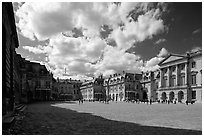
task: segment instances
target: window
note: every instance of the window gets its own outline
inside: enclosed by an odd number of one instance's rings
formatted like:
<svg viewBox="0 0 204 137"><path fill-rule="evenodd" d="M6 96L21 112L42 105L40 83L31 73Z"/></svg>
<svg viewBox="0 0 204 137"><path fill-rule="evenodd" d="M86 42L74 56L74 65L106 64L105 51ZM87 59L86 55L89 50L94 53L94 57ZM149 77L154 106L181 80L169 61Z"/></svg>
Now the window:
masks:
<svg viewBox="0 0 204 137"><path fill-rule="evenodd" d="M167 77L165 75L164 79L164 83L163 86L166 87L167 85Z"/></svg>
<svg viewBox="0 0 204 137"><path fill-rule="evenodd" d="M175 72L175 68L177 67L173 66L172 68L172 72Z"/></svg>
<svg viewBox="0 0 204 137"><path fill-rule="evenodd" d="M137 84L136 89L139 89L139 86Z"/></svg>
<svg viewBox="0 0 204 137"><path fill-rule="evenodd" d="M167 73L167 69L164 69L164 73Z"/></svg>
<svg viewBox="0 0 204 137"><path fill-rule="evenodd" d="M195 85L196 85L196 75L195 74L190 77L192 78L191 81L192 83L190 84Z"/></svg>
<svg viewBox="0 0 204 137"><path fill-rule="evenodd" d="M158 87L158 82L156 82L156 89L158 89L159 85Z"/></svg>
<svg viewBox="0 0 204 137"><path fill-rule="evenodd" d="M50 82L48 81L46 81L46 88L50 88Z"/></svg>
<svg viewBox="0 0 204 137"><path fill-rule="evenodd" d="M183 86L185 82L185 75L181 75L181 78L180 85Z"/></svg>
<svg viewBox="0 0 204 137"><path fill-rule="evenodd" d="M196 62L192 62L192 68L195 68L196 66Z"/></svg>
<svg viewBox="0 0 204 137"><path fill-rule="evenodd" d="M185 66L185 64L181 64L181 70L184 70Z"/></svg>
<svg viewBox="0 0 204 137"><path fill-rule="evenodd" d="M174 76L172 76L172 81L171 85L172 87L176 85L176 77Z"/></svg>
<svg viewBox="0 0 204 137"><path fill-rule="evenodd" d="M192 91L192 99L196 99L196 91Z"/></svg>

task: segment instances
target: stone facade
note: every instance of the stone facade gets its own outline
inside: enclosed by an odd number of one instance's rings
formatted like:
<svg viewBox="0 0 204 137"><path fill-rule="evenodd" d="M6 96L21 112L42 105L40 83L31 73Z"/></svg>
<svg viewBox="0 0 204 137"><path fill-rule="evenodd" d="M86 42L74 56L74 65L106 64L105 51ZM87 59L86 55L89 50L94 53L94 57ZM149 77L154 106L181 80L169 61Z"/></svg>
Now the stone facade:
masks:
<svg viewBox="0 0 204 137"><path fill-rule="evenodd" d="M80 88L82 82L80 80L64 79L57 79L57 83L56 83L58 88L59 98L59 99L64 100L76 100L80 98L81 97Z"/></svg>
<svg viewBox="0 0 204 137"><path fill-rule="evenodd" d="M153 101L157 101L158 99L157 91L159 86L160 71L158 70L154 71L151 71L142 73L142 80L140 81L142 86L142 93L143 97L142 100L151 99Z"/></svg>
<svg viewBox="0 0 204 137"><path fill-rule="evenodd" d="M161 100L168 100L172 101L175 100L179 102L183 102L187 101L189 102L194 101L201 102L202 100L202 52L201 50L196 52L185 54L187 55L179 55L171 54L167 57L161 62L159 63L160 67L160 82L159 88L157 92L158 94L158 98Z"/></svg>
<svg viewBox="0 0 204 137"><path fill-rule="evenodd" d="M83 82L80 88L80 91L83 99L86 100L91 100L91 101L95 100L99 101L97 100L104 100L105 98L105 94L103 86L103 82L104 80L101 75L99 78L93 78L93 80L91 80Z"/></svg>
<svg viewBox="0 0 204 137"><path fill-rule="evenodd" d="M15 61L16 57L16 53L15 48L18 48L19 45L18 40L16 29L14 16L12 3L10 2L2 2L2 115L5 115L13 112L15 103L19 103L19 89L20 84L19 75L16 63Z"/></svg>
<svg viewBox="0 0 204 137"><path fill-rule="evenodd" d="M110 77L105 79L103 84L106 94L110 100L115 101L122 101L127 100L140 99L142 98L141 87L140 80L142 75L140 74L127 73L123 71L123 73L121 74L116 74L110 75Z"/></svg>
<svg viewBox="0 0 204 137"><path fill-rule="evenodd" d="M49 72L45 66L46 65L41 65L40 63L32 62L25 60L24 60L22 64L23 65L22 68L22 102L29 103L27 102L36 101L46 101L51 99L52 85L52 80L53 76L52 73Z"/></svg>

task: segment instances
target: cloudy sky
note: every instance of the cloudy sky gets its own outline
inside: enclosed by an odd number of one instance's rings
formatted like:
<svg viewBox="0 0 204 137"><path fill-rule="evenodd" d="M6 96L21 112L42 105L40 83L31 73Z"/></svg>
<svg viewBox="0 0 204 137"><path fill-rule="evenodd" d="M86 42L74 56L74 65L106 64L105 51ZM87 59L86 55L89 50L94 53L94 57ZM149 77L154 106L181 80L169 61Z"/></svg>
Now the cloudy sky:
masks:
<svg viewBox="0 0 204 137"><path fill-rule="evenodd" d="M158 68L158 64L168 53L185 54L186 52L202 48L202 3L126 3L101 3L97 2L93 3L41 3L13 3L14 7L16 23L20 45L16 52L28 60L38 62L45 64L48 69L53 72L55 77L81 79L87 79L101 74L107 76L113 73L119 73L123 71L138 73L142 71L153 70Z"/></svg>

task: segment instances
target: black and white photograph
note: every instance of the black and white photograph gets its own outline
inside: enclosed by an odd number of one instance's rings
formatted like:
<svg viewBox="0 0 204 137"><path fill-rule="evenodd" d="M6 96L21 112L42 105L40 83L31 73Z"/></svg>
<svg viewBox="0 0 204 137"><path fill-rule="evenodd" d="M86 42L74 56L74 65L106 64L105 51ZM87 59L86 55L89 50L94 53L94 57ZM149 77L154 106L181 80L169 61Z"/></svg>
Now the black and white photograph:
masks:
<svg viewBox="0 0 204 137"><path fill-rule="evenodd" d="M2 44L1 48L2 56L1 69L2 85L2 135L202 135L202 2L197 1L167 2L147 2L143 1L119 2L99 2L95 1L77 2L38 1L34 2L9 1L11 2L2 2Z"/></svg>

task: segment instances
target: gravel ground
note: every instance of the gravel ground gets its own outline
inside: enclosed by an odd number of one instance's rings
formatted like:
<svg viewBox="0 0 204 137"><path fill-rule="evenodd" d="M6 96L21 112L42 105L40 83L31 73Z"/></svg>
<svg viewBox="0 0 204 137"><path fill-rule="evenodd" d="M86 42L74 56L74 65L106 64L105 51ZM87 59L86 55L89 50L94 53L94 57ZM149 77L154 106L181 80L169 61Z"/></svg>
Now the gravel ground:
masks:
<svg viewBox="0 0 204 137"><path fill-rule="evenodd" d="M15 125L12 130L11 134L22 134L31 135L35 134L40 135L87 135L100 135L104 134L113 135L120 135L124 134L139 135L139 134L146 135L151 135L160 134L167 135L177 135L202 134L202 104L197 103L192 105L176 104L154 104L150 105L120 102L117 103L113 102L107 104L96 102L87 102L79 105L78 102L43 102L28 105L25 116L23 120L17 121Z"/></svg>

